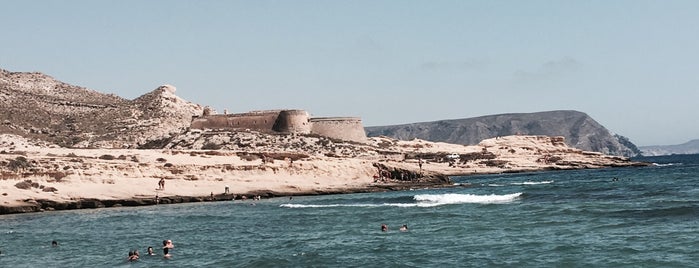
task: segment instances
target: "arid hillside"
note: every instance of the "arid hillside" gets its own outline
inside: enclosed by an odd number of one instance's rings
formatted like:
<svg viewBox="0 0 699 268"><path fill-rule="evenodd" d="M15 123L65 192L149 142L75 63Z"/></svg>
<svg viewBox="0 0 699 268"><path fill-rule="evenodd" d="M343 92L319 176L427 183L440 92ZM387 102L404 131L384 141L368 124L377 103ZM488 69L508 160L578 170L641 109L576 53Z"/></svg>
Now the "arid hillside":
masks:
<svg viewBox="0 0 699 268"><path fill-rule="evenodd" d="M151 92L132 100L128 100L114 95L100 93L96 91L64 83L44 74L13 72L0 69L0 133L14 134L46 141L57 144L62 147L137 148L151 142L166 138L179 133L189 126L192 116L202 114L203 108L199 105L188 102L176 96L174 87L167 85L161 86Z"/></svg>

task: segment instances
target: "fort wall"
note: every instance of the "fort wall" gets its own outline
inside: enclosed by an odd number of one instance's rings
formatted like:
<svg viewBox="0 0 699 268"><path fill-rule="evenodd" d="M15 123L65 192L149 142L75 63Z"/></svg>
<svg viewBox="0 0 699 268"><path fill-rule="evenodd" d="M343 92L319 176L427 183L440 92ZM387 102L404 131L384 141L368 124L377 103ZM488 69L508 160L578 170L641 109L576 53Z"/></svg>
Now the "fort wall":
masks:
<svg viewBox="0 0 699 268"><path fill-rule="evenodd" d="M356 117L323 117L321 118L312 118L309 120L311 124L311 133L331 138L361 142L365 141L367 138L361 119Z"/></svg>
<svg viewBox="0 0 699 268"><path fill-rule="evenodd" d="M275 110L270 111L259 111L237 114L212 115L193 118L190 128L197 129L203 129L207 128L216 129L247 130L254 130L262 132L273 132L273 129L281 111Z"/></svg>
<svg viewBox="0 0 699 268"><path fill-rule="evenodd" d="M250 130L269 133L284 133L307 134L314 134L335 139L364 142L367 138L360 118L354 117L330 117L310 118L308 112L301 110L273 110L269 111L260 111L236 114L210 115L204 115L200 117L194 117L189 128L196 129L220 129L244 131Z"/></svg>

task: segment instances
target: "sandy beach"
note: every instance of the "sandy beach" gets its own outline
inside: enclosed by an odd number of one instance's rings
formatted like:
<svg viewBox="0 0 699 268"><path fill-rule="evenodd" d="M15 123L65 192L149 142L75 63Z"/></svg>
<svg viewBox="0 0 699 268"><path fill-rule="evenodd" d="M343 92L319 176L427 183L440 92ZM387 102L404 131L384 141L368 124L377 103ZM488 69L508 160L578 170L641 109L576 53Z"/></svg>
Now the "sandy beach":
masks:
<svg viewBox="0 0 699 268"><path fill-rule="evenodd" d="M0 186L0 205L5 213L41 211L47 209L78 208L74 206L55 207L46 204L66 204L87 200L120 201L88 206L133 205L145 205L162 202L204 201L208 199L226 200L257 195L269 196L356 192L390 188L389 186L433 185L438 186L449 185L446 176L560 169L594 168L637 165L627 159L569 148L558 138L538 136L510 136L486 140L474 146L429 142L421 140L401 141L385 138L371 138L364 149L383 150L382 154L367 154L363 157L343 157L319 155L308 155L294 160L293 156L303 152L281 154L245 152L222 150L187 150L89 149L71 149L31 142L19 136L2 135L0 142L1 177ZM484 151L493 159L466 161L443 161L448 158L421 159L422 156L450 154L463 157L483 155ZM171 201L170 197L188 197L191 199ZM135 203L121 202L125 200L142 200ZM409 178L412 174L422 174L419 178ZM165 184L165 188L159 189L161 178ZM378 146L389 142L391 146ZM555 162L546 160L555 158Z"/></svg>

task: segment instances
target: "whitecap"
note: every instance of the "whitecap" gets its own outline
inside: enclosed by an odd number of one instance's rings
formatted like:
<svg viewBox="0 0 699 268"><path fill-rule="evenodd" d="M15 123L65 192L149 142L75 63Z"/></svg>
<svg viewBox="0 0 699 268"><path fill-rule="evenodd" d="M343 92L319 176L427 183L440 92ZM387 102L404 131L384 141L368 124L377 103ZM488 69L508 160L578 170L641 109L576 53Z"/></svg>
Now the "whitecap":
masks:
<svg viewBox="0 0 699 268"><path fill-rule="evenodd" d="M423 205L434 206L450 204L477 203L481 203L485 204L490 203L505 203L510 202L520 197L522 193L518 193L499 195L494 194L486 195L462 194L432 194L416 195L414 198L418 203Z"/></svg>
<svg viewBox="0 0 699 268"><path fill-rule="evenodd" d="M652 163L654 166L663 167L678 165L681 165L681 163L672 163L662 164L656 163Z"/></svg>
<svg viewBox="0 0 699 268"><path fill-rule="evenodd" d="M540 182L533 181L529 181L517 183L511 183L511 185L535 185L546 184L550 184L554 182L555 181L551 180L549 181L538 181Z"/></svg>
<svg viewBox="0 0 699 268"><path fill-rule="evenodd" d="M403 208L416 207L431 207L452 204L479 203L483 204L494 203L505 203L510 202L518 198L523 193L512 193L514 194L497 195L493 194L489 195L457 194L429 194L415 195L413 198L417 203L392 203L370 204L365 203L345 204L281 204L280 207L287 208L326 208L349 207L365 207L369 208L376 207L399 207Z"/></svg>

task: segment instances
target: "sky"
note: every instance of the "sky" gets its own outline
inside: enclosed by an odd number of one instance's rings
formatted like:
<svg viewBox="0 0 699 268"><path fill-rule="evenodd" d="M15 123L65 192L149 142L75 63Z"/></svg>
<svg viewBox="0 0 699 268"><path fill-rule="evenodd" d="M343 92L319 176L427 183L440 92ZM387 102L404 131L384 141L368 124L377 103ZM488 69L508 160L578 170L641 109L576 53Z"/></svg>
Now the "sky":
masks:
<svg viewBox="0 0 699 268"><path fill-rule="evenodd" d="M232 113L273 109L305 109L315 116L361 116L365 127L474 117L493 114L569 110L585 112L612 132L625 136L638 146L680 144L699 137L699 1L466 1L355 0L351 1L299 0L295 1L137 1L131 0L109 1L33 1L0 0L0 68L16 72L42 72L64 82L131 99L147 93L164 84L175 85L178 96L190 101Z"/></svg>

